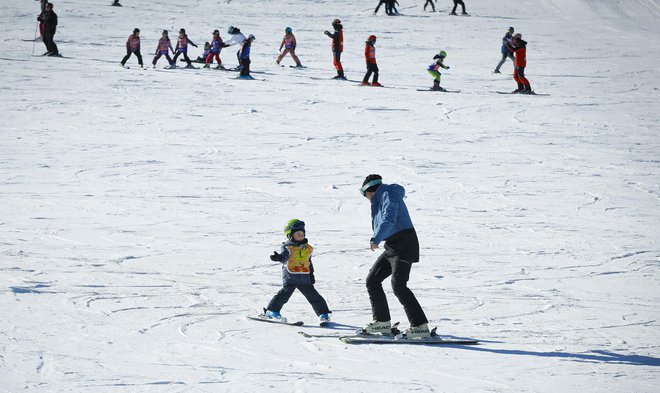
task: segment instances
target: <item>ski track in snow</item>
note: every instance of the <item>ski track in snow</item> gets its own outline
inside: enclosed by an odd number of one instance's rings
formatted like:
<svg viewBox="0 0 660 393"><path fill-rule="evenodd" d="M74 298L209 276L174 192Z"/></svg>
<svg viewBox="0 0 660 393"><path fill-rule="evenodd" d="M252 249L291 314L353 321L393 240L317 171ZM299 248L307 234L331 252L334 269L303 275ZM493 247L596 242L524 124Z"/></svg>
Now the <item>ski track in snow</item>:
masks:
<svg viewBox="0 0 660 393"><path fill-rule="evenodd" d="M13 50L1 57L3 89L0 93L0 218L0 311L0 391L204 392L417 391L444 392L656 392L659 379L660 145L659 94L660 5L650 0L467 2L471 17L451 17L446 4L438 5L438 13L422 12L422 3L401 3L401 17L374 16L364 2L262 2L257 15L248 1L128 2L121 8L69 0L55 4L60 21L55 39L66 58L42 58L43 42L31 42L38 2L11 2L1 6L0 23L10 27L2 40ZM406 187L408 207L420 238L422 258L412 269L410 283L431 322L445 336L479 338L481 345L447 347L351 346L330 338L304 338L295 332L325 333L303 296L295 294L282 313L307 324L301 328L258 323L244 317L261 311L280 287L280 265L267 259L283 239L280 227L293 216L306 220L309 240L314 246L317 285L345 334L371 319L364 279L376 255L368 251L369 207L357 190L369 172ZM125 69L118 66L132 28L141 27L143 61L149 66L160 31L184 28L200 47L217 27L225 40L229 23L257 36L252 49L252 68L258 81L238 81L234 72L192 69L139 69L133 56ZM381 90L334 79L328 39L322 33L337 16L345 25L344 67L350 80L362 79L364 38L376 33ZM515 88L508 59L499 75L490 73L499 60L500 38L510 24L528 40L527 76L541 97L493 94ZM294 29L304 70L274 64L283 28L288 25ZM417 92L432 85L425 67L440 48L449 52L441 84L459 94ZM406 317L385 281L393 319L407 327ZM221 52L224 65L235 66L235 46ZM190 47L192 59L201 51Z"/></svg>

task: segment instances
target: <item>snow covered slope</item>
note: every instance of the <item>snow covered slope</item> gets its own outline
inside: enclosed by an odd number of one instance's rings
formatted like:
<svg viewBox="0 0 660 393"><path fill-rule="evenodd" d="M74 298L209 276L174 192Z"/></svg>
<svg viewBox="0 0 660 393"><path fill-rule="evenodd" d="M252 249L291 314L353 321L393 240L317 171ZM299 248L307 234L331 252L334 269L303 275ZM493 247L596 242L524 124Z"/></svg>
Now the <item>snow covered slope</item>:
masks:
<svg viewBox="0 0 660 393"><path fill-rule="evenodd" d="M54 3L61 22L55 39L66 58L32 57L38 1L0 1L0 24L4 26L0 102L0 392L316 392L320 390L350 392L656 392L659 379L660 146L659 91L660 30L658 1L466 1L471 17L450 17L451 1L438 2L439 13L422 12L423 1L400 0L402 17L373 16L374 1L122 1L124 8L110 7L111 0L65 0ZM322 333L307 301L295 293L282 314L307 323L301 328L264 324L244 318L264 307L281 285L279 266L267 258L283 239L281 229L290 217L303 219L315 251L317 288L326 298L343 333L371 320L364 279L377 254L369 251L369 205L357 190L370 172L407 187L407 203L421 241L421 261L413 267L410 283L432 323L444 334L483 340L475 347L350 346L335 339L306 339L296 332ZM163 70L163 59L155 70L119 68L125 41L135 26L141 28L144 60L148 65L161 30L185 28L193 41L202 45L217 27L225 38L229 24L257 37L251 52L255 81L236 81L234 73L209 70ZM345 26L344 66L349 79L360 80L364 74L363 43L369 34L378 35L377 56L384 90L334 80L329 40L323 33L338 16ZM535 91L551 96L512 96L493 93L515 89L508 61L499 76L491 73L500 58L500 37L512 25L528 40L528 76ZM285 26L293 27L304 70L276 66L274 61ZM442 85L462 93L442 94L416 91L432 85L425 68L439 49L448 51ZM406 327L405 315L385 282L393 317ZM236 65L234 46L221 52L225 64Z"/></svg>

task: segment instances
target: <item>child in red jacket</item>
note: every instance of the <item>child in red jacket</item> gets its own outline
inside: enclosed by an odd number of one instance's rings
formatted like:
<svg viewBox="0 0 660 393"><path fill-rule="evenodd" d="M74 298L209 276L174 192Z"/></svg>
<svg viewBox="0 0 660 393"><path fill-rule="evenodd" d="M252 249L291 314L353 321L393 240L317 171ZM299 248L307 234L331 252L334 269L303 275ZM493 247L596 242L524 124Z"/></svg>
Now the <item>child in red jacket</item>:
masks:
<svg viewBox="0 0 660 393"><path fill-rule="evenodd" d="M376 61L376 52L375 45L377 38L375 35L370 35L365 43L365 58L367 70L362 82L361 85L365 86L369 86L369 78L373 72L373 81L370 86L378 87L383 86L378 82L379 70Z"/></svg>

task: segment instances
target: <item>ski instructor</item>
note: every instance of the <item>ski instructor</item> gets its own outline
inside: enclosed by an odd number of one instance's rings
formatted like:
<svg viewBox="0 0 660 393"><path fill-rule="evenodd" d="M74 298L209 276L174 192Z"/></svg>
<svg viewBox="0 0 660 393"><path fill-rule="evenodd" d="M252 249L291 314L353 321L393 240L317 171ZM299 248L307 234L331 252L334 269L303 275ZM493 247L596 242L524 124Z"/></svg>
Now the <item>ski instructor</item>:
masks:
<svg viewBox="0 0 660 393"><path fill-rule="evenodd" d="M381 283L388 277L392 276L391 283L394 294L402 305L410 323L410 328L403 334L409 338L430 337L427 319L420 305L412 291L407 286L412 264L419 261L419 244L417 236L404 201L405 190L402 186L395 184L383 184L381 175L373 174L366 177L360 190L361 194L370 201L373 235L370 241L370 249L374 251L379 248L379 244L383 241L385 250L377 259L367 275L366 284L372 309L373 321L363 328L363 332L389 334L392 330L391 319L387 299Z"/></svg>

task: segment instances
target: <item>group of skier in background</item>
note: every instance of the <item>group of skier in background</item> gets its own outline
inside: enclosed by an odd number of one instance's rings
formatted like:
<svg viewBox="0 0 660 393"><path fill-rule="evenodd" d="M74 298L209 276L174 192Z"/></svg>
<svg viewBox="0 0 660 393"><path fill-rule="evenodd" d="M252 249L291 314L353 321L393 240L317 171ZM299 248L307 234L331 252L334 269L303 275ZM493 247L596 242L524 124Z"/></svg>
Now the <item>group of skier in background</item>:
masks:
<svg viewBox="0 0 660 393"><path fill-rule="evenodd" d="M211 41L205 43L203 55L193 61L205 64L203 68L209 68L214 60L217 64L215 68L225 70L220 55L222 49L236 44L239 48L236 54L238 65L230 70L240 71L239 78L250 79L250 49L256 37L251 34L246 37L237 27L230 26L227 32L230 36L229 40L223 41L218 30L213 31ZM502 66L508 57L514 64L513 78L518 88L511 93L534 94L524 72L526 65L526 43L519 32L514 34L514 28L510 27L502 39L501 51L502 58L493 72L499 74ZM180 55L187 64L185 68L197 68L192 65L193 60L188 57L188 45L199 47L187 37L186 31L182 28L179 32L175 48L173 47L167 30L163 30L155 51L151 66L155 68L159 59L164 56L170 65L166 68L176 68L176 62ZM40 0L42 7L42 11L38 18L42 39L48 51L43 55L52 56L61 56L53 39L57 24L57 16L53 9L53 4L44 0ZM364 51L366 70L361 85L378 87L383 86L378 82L379 71L376 59L376 35L369 35L365 43ZM333 57L333 64L337 73L334 79L346 80L341 60L343 49L343 25L339 19L333 19L332 24L333 31L324 32L332 41L331 46ZM292 27L286 27L280 47L280 53L276 60L278 65L288 53L298 67L304 67L295 52L297 44ZM441 70L450 69L443 63L448 53L442 50L433 56L433 61L426 69L434 80L430 90L446 91L441 85ZM120 63L124 68L129 58L134 54L140 66L144 67L141 51L139 28L135 28L126 41L126 54ZM381 4L385 4L387 13L396 12L396 1L380 0L376 12ZM461 0L455 0L451 14L455 14L457 6L461 4L465 15L465 6Z"/></svg>

